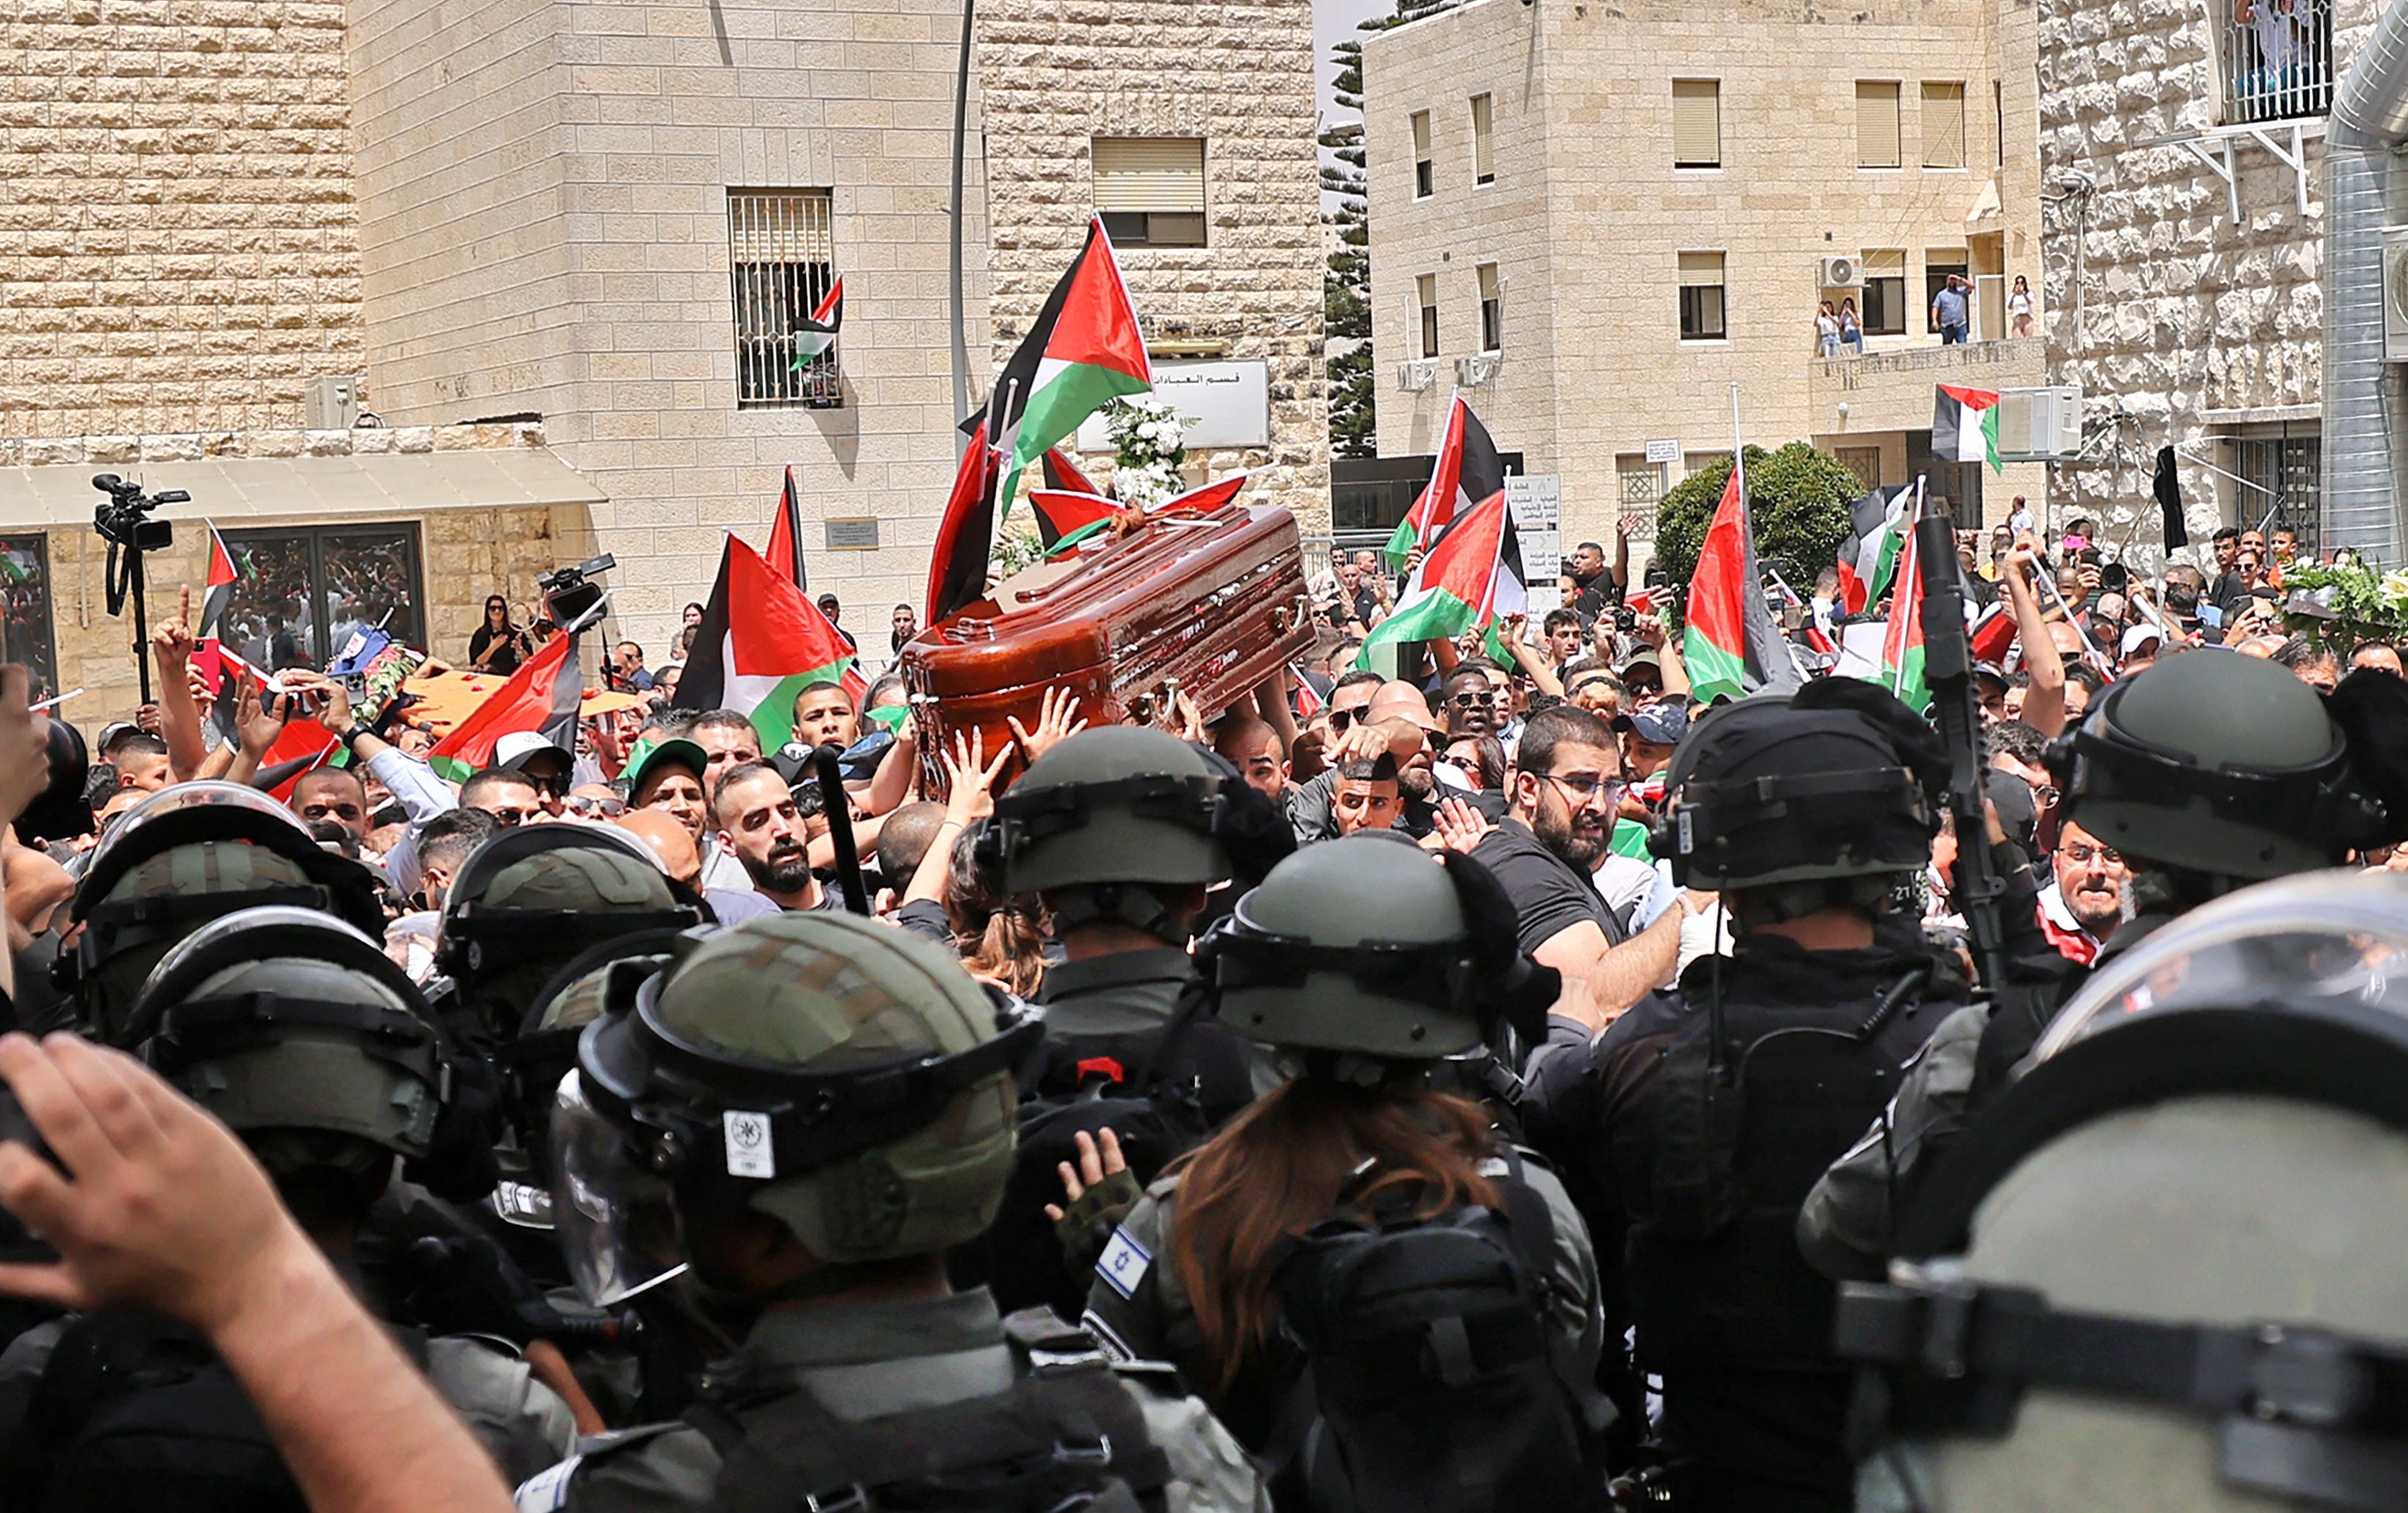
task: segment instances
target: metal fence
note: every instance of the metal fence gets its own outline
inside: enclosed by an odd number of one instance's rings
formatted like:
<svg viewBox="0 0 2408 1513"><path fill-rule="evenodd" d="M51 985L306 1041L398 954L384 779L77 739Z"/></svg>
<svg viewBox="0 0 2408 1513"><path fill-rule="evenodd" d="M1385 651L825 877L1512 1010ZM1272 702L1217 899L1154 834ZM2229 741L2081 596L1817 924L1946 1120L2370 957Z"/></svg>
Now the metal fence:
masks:
<svg viewBox="0 0 2408 1513"><path fill-rule="evenodd" d="M2223 24L2222 50L2226 124L2243 124L2325 115L2329 108L2333 86L2330 0L2238 0Z"/></svg>
<svg viewBox="0 0 2408 1513"><path fill-rule="evenodd" d="M729 192L728 208L738 408L840 408L843 402L837 349L798 367L796 329L826 295L835 280L829 190L771 193Z"/></svg>

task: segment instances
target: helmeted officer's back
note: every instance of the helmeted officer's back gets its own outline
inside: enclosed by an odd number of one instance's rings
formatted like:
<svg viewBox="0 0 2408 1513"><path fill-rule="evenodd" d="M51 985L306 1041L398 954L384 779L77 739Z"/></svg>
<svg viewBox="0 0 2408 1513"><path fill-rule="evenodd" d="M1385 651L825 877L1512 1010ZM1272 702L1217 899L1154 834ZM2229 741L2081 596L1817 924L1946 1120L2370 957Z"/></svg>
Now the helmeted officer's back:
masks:
<svg viewBox="0 0 2408 1513"><path fill-rule="evenodd" d="M1709 714L1675 755L1657 843L1683 886L1720 890L1737 932L1733 955L1700 958L1674 989L1644 999L1592 1044L1582 1028L1560 1019L1531 1062L1530 1131L1542 1149L1584 1168L1629 1226L1627 1283L1641 1366L1663 1376L1667 1478L1713 1507L1843 1508L1850 1470L1841 1444L1848 1378L1827 1349L1833 1288L1804 1265L1792 1235L1799 1203L1826 1165L1846 1148L1888 1099L1898 1069L1963 990L1912 923L1889 911L1896 886L1925 865L1945 765L1930 729L1893 697L1862 683L1829 679L1788 699L1759 697Z"/></svg>
<svg viewBox="0 0 2408 1513"><path fill-rule="evenodd" d="M564 1243L589 1302L607 1305L653 1288L677 1287L739 1345L706 1375L698 1400L681 1419L609 1436L520 1490L525 1508L727 1508L910 1505L939 1482L985 1485L996 1508L1045 1508L1106 1492L1158 1507L1176 1480L1189 1507L1252 1507L1254 1482L1233 1444L1165 1370L1111 1369L1081 1333L1049 1318L1001 1318L986 1291L953 1292L942 1257L992 1222L1014 1156L1014 1065L1038 1031L1025 1020L1003 1030L1001 1008L942 950L906 933L838 914L788 914L682 943L666 971L618 991L580 1041L577 1074L563 1087L554 1141Z"/></svg>

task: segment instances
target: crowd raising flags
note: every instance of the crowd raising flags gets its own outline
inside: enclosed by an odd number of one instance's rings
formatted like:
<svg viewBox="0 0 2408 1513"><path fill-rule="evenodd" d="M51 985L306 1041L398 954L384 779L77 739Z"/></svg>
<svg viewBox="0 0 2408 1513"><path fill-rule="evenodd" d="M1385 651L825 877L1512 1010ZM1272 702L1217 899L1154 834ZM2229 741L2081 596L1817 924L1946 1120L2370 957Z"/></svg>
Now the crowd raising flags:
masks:
<svg viewBox="0 0 2408 1513"><path fill-rule="evenodd" d="M1710 700L1724 697L1738 699L1765 688L1789 690L1801 680L1766 602L1753 539L1741 452L1735 450L1730 473L1701 548L1686 599L1682 657L1695 699Z"/></svg>
<svg viewBox="0 0 2408 1513"><path fill-rule="evenodd" d="M722 560L672 704L675 708L703 711L730 708L750 718L765 751L775 752L792 741L796 695L817 682L840 683L859 706L867 688L855 669L855 652L814 603L772 564L732 535L724 540Z"/></svg>
<svg viewBox="0 0 2408 1513"><path fill-rule="evenodd" d="M1459 393L1451 399L1446 425L1435 456L1431 478L1410 508L1384 549L1389 571L1401 571L1413 549L1428 549L1461 511L1474 506L1503 486L1504 470L1493 440Z"/></svg>

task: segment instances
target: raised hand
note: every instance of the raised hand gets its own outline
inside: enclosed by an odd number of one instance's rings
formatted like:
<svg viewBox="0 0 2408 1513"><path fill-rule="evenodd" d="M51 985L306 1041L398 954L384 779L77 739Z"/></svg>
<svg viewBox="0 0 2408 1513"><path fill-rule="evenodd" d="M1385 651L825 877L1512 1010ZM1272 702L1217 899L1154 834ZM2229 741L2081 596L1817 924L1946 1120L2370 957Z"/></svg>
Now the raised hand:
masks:
<svg viewBox="0 0 2408 1513"><path fill-rule="evenodd" d="M282 733L287 722L278 704L265 699L261 682L255 674L246 673L241 679L236 715L236 732L242 750L255 760L272 747Z"/></svg>
<svg viewBox="0 0 2408 1513"><path fill-rule="evenodd" d="M1059 684L1047 687L1042 697L1039 720L1033 731L1022 725L1015 715L1006 721L1019 747L1025 762L1032 765L1061 742L1086 729L1088 722L1077 717L1081 702L1079 697Z"/></svg>
<svg viewBox="0 0 2408 1513"><path fill-rule="evenodd" d="M968 735L956 735L952 751L944 755L949 788L947 818L968 826L982 821L994 814L994 786L1012 752L1008 745L990 762L985 759L982 730L973 728Z"/></svg>
<svg viewBox="0 0 2408 1513"><path fill-rule="evenodd" d="M1434 829L1422 843L1426 849L1443 849L1469 855L1496 826L1464 799L1450 797L1440 801L1434 814Z"/></svg>
<svg viewBox="0 0 2408 1513"><path fill-rule="evenodd" d="M188 662L197 644L191 627L192 608L192 591L188 584L179 588L178 614L155 627L151 636L154 661L164 680L176 678Z"/></svg>

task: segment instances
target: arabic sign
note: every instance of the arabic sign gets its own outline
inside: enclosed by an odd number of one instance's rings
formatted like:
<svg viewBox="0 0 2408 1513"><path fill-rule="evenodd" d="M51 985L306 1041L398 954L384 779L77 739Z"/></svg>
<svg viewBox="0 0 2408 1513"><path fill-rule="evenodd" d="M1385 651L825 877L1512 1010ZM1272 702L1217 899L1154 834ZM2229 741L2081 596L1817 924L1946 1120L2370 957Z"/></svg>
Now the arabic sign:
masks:
<svg viewBox="0 0 2408 1513"><path fill-rule="evenodd" d="M1257 447L1268 444L1268 365L1261 360L1211 360L1208 361L1156 361L1153 366L1155 395L1182 417L1191 417L1183 434L1183 444L1190 449ZM1079 429L1075 444L1082 452L1110 452L1112 448L1101 415L1090 417Z"/></svg>

